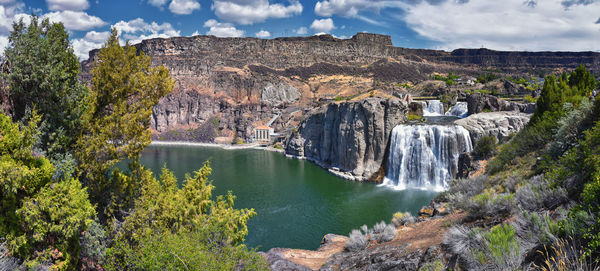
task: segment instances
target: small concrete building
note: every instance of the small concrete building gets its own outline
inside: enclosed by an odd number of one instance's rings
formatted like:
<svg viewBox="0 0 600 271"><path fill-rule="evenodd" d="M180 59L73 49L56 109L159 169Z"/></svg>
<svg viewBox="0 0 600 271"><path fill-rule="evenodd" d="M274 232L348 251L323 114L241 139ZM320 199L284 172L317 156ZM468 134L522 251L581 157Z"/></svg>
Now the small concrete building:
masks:
<svg viewBox="0 0 600 271"><path fill-rule="evenodd" d="M263 144L267 144L271 142L271 135L274 134L274 129L268 126L264 125L259 125L261 126L256 127L254 132L255 138L255 140L259 143Z"/></svg>

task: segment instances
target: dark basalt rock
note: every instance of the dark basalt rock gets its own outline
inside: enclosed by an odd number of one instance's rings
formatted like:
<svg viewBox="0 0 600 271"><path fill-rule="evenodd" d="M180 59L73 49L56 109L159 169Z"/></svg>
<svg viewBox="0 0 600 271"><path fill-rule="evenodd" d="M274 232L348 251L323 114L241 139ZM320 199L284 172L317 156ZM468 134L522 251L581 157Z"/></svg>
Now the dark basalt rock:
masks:
<svg viewBox="0 0 600 271"><path fill-rule="evenodd" d="M395 99L370 98L365 100L354 102L333 103L316 109L301 123L297 132L290 137L286 150L286 154L307 158L326 168L333 169L343 177L359 180L366 180L379 171L383 162L391 130L397 125L406 121L407 104Z"/></svg>

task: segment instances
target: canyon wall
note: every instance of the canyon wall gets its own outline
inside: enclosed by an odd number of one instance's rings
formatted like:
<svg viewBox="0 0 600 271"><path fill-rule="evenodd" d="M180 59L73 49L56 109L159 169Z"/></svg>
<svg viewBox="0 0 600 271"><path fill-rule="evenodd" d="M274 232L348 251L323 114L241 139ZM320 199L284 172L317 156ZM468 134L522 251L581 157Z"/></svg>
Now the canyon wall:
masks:
<svg viewBox="0 0 600 271"><path fill-rule="evenodd" d="M460 49L450 52L435 50L402 48L393 46L390 36L365 33L359 33L349 39L338 39L328 35L268 39L248 38L219 38L212 36L199 36L149 39L135 45L138 50L151 57L153 65L165 65L176 82L173 93L162 99L153 111L152 128L158 134L177 129L194 129L210 119L219 119L218 136L247 139L251 137L253 126L266 123L275 116L280 116L274 123L275 132L287 134L298 124L309 110L326 104L336 97L347 99L362 99L371 95L387 97L406 90L401 85L408 82L414 84L427 79L435 72L450 72L473 75L481 74L483 68L504 69L511 71L530 71L538 69L558 69L571 68L583 62L592 70L598 71L600 66L600 54L591 52L503 52L484 49ZM90 71L99 50L92 50L89 60L82 62L82 78L90 81Z"/></svg>
<svg viewBox="0 0 600 271"><path fill-rule="evenodd" d="M405 122L408 105L396 99L369 98L361 101L352 102L332 103L314 110L301 124L288 141L286 154L297 157L308 159L315 162L321 166L329 169L333 173L342 177L361 181L370 179L380 172L385 157L389 139L392 129L399 124Z"/></svg>

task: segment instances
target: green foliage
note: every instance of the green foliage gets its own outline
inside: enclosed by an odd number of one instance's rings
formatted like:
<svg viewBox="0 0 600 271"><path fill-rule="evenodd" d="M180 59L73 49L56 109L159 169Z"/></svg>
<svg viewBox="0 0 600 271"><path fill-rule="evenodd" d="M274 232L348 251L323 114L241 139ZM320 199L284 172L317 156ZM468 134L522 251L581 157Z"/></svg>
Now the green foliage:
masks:
<svg viewBox="0 0 600 271"><path fill-rule="evenodd" d="M537 101L537 99L532 97L531 95L525 95L523 98L524 102L531 103L536 103Z"/></svg>
<svg viewBox="0 0 600 271"><path fill-rule="evenodd" d="M337 101L342 101L344 98L343 97L338 95L339 96L335 96L334 100Z"/></svg>
<svg viewBox="0 0 600 271"><path fill-rule="evenodd" d="M545 112L544 117L537 120L533 120L507 143L501 146L498 154L486 165L486 171L490 174L494 174L500 171L506 167L515 164L519 157L523 157L532 152L539 150L552 140L553 133L552 132L555 127L557 119L561 116L562 112Z"/></svg>
<svg viewBox="0 0 600 271"><path fill-rule="evenodd" d="M580 95L590 97L591 93L596 87L597 83L595 77L586 69L585 65L582 64L576 68L571 74L568 81L569 87L576 88L581 91Z"/></svg>
<svg viewBox="0 0 600 271"><path fill-rule="evenodd" d="M486 159L494 155L496 151L497 145L497 140L495 136L483 136L477 141L475 146L474 149L474 153L479 157Z"/></svg>
<svg viewBox="0 0 600 271"><path fill-rule="evenodd" d="M177 181L172 173L164 167L159 181L155 179L149 170L147 174L140 174L143 183L141 197L135 201L135 207L120 225L116 235L115 246L109 249L107 257L109 269L121 269L134 266L145 269L149 262L139 262L139 255L150 254L140 259L173 258L169 251L173 249L181 249L179 257L186 255L185 265L194 264L196 258L209 260L216 263L225 251L240 253L246 251L245 257L249 255L242 243L248 232L246 222L256 213L251 209L233 209L235 196L229 193L225 196L219 196L213 200L212 195L213 185L207 180L211 170L207 163L192 176L187 175L182 188L177 188ZM181 246L177 239L190 240L190 247ZM237 264L238 258L230 258L231 262L225 262L223 266L229 266ZM155 246L167 246L166 250L154 250ZM154 263L154 269L159 267L158 263ZM202 249L192 249L198 246Z"/></svg>
<svg viewBox="0 0 600 271"><path fill-rule="evenodd" d="M408 113L407 116L407 120L410 121L419 121L423 120L423 117L419 115Z"/></svg>
<svg viewBox="0 0 600 271"><path fill-rule="evenodd" d="M496 74L492 73L486 73L477 77L477 82L480 83L484 84L491 81L498 79L498 77Z"/></svg>
<svg viewBox="0 0 600 271"><path fill-rule="evenodd" d="M88 199L86 189L82 187L78 180L70 178L60 179L53 183L54 167L46 158L37 156L31 151L37 131L37 125L42 118L34 112L27 126L21 127L14 123L5 114L0 114L0 191L2 196L0 200L0 236L5 236L9 248L13 254L25 260L25 265L31 268L42 262L54 262L54 268L61 269L73 268L77 264L79 243L78 239L81 233L89 224L95 211Z"/></svg>
<svg viewBox="0 0 600 271"><path fill-rule="evenodd" d="M150 57L137 52L136 48L127 44L125 47L120 46L117 32L114 28L111 35L100 51L91 73L93 77L89 103L89 110L84 117L83 126L83 134L77 143L76 157L79 162L79 171L89 189L91 199L95 203L99 203L101 215L106 214L107 200L113 200L115 196L126 199L134 196L129 192L138 190L134 187L138 185L133 178L128 178L118 170L109 175L108 171L118 162L126 158L131 161L130 169L132 173L140 172L136 165L139 154L150 142L150 133L149 129L152 107L157 104L159 99L172 90L173 84L168 71L164 66L150 67Z"/></svg>
<svg viewBox="0 0 600 271"><path fill-rule="evenodd" d="M127 268L134 270L239 270L269 270L265 260L261 255L253 251L249 251L245 246L222 246L218 247L212 246L206 242L203 232L187 232L180 234L173 234L169 233L158 235L146 235L140 239L138 249L132 249L127 247L123 247L127 253L124 254ZM106 266L108 270L122 270L120 266L115 266L110 264ZM121 248L122 243L118 243L117 248Z"/></svg>
<svg viewBox="0 0 600 271"><path fill-rule="evenodd" d="M40 22L38 17L32 16L29 26L21 20L13 24L13 30L9 38L9 44L5 51L5 62L9 68L7 73L3 74L8 86L9 99L12 103L13 117L17 120L22 120L28 111L34 108L42 115L42 121L41 148L51 156L69 151L81 129L81 117L86 111L87 88L78 81L80 66L77 58L74 54L69 42L68 34L61 23L50 23L47 18Z"/></svg>
<svg viewBox="0 0 600 271"><path fill-rule="evenodd" d="M425 264L419 268L419 271L443 271L447 269L441 260L435 260L434 262Z"/></svg>
<svg viewBox="0 0 600 271"><path fill-rule="evenodd" d="M16 212L22 224L23 234L15 239L13 250L18 252L22 256L27 256L40 251L50 254L53 249L58 249L60 257L54 257L62 260L54 259L57 266L73 266L77 263L79 244L79 237L81 233L92 222L91 218L95 212L89 201L86 191L76 179L69 179L56 183L48 184L32 197L24 199L23 206Z"/></svg>
<svg viewBox="0 0 600 271"><path fill-rule="evenodd" d="M487 245L488 250L485 256L489 257L492 260L503 266L507 266L511 264L505 262L510 260L510 255L519 255L519 245L515 238L515 230L513 226L509 225L497 225L484 235Z"/></svg>

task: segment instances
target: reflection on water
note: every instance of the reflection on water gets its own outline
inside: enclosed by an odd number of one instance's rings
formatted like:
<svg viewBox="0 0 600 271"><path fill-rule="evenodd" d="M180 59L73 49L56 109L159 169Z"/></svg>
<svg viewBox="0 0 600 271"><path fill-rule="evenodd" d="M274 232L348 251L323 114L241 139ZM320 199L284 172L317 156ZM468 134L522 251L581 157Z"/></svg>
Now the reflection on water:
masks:
<svg viewBox="0 0 600 271"><path fill-rule="evenodd" d="M307 161L287 158L281 154L259 150L226 150L209 147L181 146L150 146L142 154L141 162L158 174L165 163L181 181L187 172L198 170L206 160L210 160L212 171L210 178L215 186L214 195L221 195L230 190L237 196L235 208L254 208L258 214L249 221L249 233L245 242L251 247L260 246L259 250L265 251L273 247L285 247L309 249L317 249L324 234L331 233L347 235L352 230L366 223L370 226L382 220L389 222L395 211L408 211L415 214L422 205L426 205L437 193L418 190L395 191L391 189L374 185L348 181L335 177L324 170Z"/></svg>

